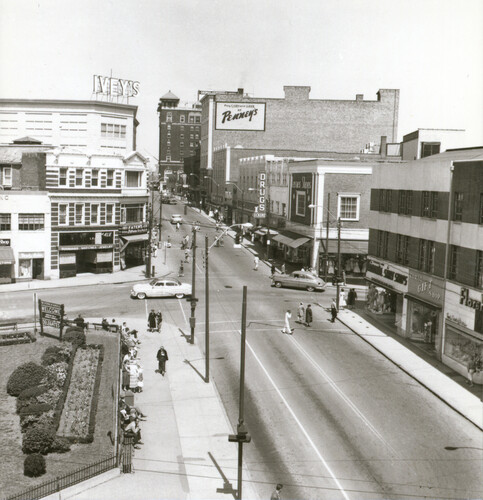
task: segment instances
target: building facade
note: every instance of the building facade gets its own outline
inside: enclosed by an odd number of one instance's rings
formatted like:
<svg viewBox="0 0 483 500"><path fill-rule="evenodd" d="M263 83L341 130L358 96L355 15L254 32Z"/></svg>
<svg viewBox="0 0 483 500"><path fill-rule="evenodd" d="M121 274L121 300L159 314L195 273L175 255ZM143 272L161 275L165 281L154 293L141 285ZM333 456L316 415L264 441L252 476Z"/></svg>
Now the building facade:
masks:
<svg viewBox="0 0 483 500"><path fill-rule="evenodd" d="M480 363L483 359L483 148L451 150L399 166L378 166L374 172L374 184L371 194L371 216L369 246L369 258L366 277L372 285L370 308L373 313L390 317L400 335L420 344L456 371L466 375L470 359Z"/></svg>
<svg viewBox="0 0 483 500"><path fill-rule="evenodd" d="M198 104L183 107L179 105L180 99L170 91L160 98L158 106L159 128L159 172L163 178L168 171L170 175L174 175L183 168L183 163L185 158L195 155L197 149L200 141L201 113L201 106Z"/></svg>

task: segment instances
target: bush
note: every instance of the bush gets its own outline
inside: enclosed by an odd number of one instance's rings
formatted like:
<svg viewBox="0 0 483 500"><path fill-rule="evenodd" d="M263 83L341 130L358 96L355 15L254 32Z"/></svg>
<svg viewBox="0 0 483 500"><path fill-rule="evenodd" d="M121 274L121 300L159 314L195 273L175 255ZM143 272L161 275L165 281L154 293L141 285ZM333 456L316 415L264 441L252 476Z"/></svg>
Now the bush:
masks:
<svg viewBox="0 0 483 500"><path fill-rule="evenodd" d="M17 396L25 389L39 385L46 374L45 368L32 362L31 362L18 366L10 376L7 385L7 393L13 396Z"/></svg>
<svg viewBox="0 0 483 500"><path fill-rule="evenodd" d="M56 436L51 446L51 450L49 451L56 453L65 453L69 451L70 451L70 443L69 439L64 437L58 436Z"/></svg>
<svg viewBox="0 0 483 500"><path fill-rule="evenodd" d="M34 398L46 392L49 388L45 385L38 385L40 386L36 386L25 389L18 395L18 399L21 400L27 400L31 398Z"/></svg>
<svg viewBox="0 0 483 500"><path fill-rule="evenodd" d="M55 432L52 426L37 424L27 430L23 437L22 452L27 454L36 453L47 454L50 450L55 438Z"/></svg>
<svg viewBox="0 0 483 500"><path fill-rule="evenodd" d="M41 363L44 367L58 362L67 362L70 357L71 346L66 343L62 343L65 345L59 345L49 346L46 350L42 356Z"/></svg>
<svg viewBox="0 0 483 500"><path fill-rule="evenodd" d="M43 414L39 416L37 415L28 415L21 418L20 421L21 428L21 432L25 432L30 428L37 424L40 420L45 414Z"/></svg>
<svg viewBox="0 0 483 500"><path fill-rule="evenodd" d="M46 468L45 459L41 454L35 453L26 457L24 464L24 475L31 477L38 477L42 475L46 472Z"/></svg>
<svg viewBox="0 0 483 500"><path fill-rule="evenodd" d="M69 364L65 362L58 362L50 365L46 367L46 376L42 383L48 384L51 389L57 387L62 388L66 380L67 374L69 368Z"/></svg>
<svg viewBox="0 0 483 500"><path fill-rule="evenodd" d="M85 345L86 341L86 336L83 330L75 327L69 327L66 331L63 337L63 341L69 342L75 345L80 346Z"/></svg>
<svg viewBox="0 0 483 500"><path fill-rule="evenodd" d="M43 413L50 411L52 409L51 405L44 403L37 404L39 403L35 404L32 404L22 408L19 413L20 417L31 415L39 415L39 416Z"/></svg>

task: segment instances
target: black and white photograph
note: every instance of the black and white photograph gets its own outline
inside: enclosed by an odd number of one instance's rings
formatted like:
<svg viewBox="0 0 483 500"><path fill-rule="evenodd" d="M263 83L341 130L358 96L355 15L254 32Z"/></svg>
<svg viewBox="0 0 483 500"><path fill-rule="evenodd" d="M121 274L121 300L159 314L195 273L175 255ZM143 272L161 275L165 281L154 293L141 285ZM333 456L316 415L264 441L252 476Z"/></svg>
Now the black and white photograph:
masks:
<svg viewBox="0 0 483 500"><path fill-rule="evenodd" d="M483 500L483 1L471 0L0 0L0 426L4 432L0 444L0 500Z"/></svg>

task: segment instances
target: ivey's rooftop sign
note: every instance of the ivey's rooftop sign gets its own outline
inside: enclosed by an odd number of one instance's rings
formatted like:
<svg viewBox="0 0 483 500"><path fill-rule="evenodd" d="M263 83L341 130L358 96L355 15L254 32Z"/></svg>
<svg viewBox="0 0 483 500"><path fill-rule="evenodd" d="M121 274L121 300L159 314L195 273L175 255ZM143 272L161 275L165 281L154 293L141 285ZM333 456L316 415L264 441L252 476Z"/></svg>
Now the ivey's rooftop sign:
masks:
<svg viewBox="0 0 483 500"><path fill-rule="evenodd" d="M97 94L102 94L111 96L134 97L138 95L140 83L138 81L126 80L110 77L97 75L93 75L93 92Z"/></svg>
<svg viewBox="0 0 483 500"><path fill-rule="evenodd" d="M265 103L223 102L216 102L216 111L215 128L218 130L232 130L255 131L265 131Z"/></svg>

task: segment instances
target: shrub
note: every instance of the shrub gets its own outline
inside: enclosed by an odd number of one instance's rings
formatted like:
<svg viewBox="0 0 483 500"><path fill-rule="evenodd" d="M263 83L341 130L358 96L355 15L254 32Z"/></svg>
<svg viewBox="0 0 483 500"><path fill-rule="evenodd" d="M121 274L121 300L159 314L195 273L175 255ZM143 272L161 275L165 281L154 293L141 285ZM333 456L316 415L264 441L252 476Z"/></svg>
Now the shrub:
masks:
<svg viewBox="0 0 483 500"><path fill-rule="evenodd" d="M23 437L22 452L27 454L36 453L47 454L50 450L55 437L55 432L52 426L36 424L27 430Z"/></svg>
<svg viewBox="0 0 483 500"><path fill-rule="evenodd" d="M58 387L54 387L38 396L37 397L36 399L38 403L46 403L54 407L57 403L62 393L62 389Z"/></svg>
<svg viewBox="0 0 483 500"><path fill-rule="evenodd" d="M68 370L69 364L65 362L58 362L50 365L46 367L46 376L43 382L47 384L52 388L57 387L63 387L66 379Z"/></svg>
<svg viewBox="0 0 483 500"><path fill-rule="evenodd" d="M39 385L46 374L45 368L32 362L31 362L18 366L10 376L7 385L7 393L13 396L17 396L25 389Z"/></svg>
<svg viewBox="0 0 483 500"><path fill-rule="evenodd" d="M70 451L70 443L69 439L64 437L58 436L56 436L51 446L51 450L49 451L56 453L65 453L69 451Z"/></svg>
<svg viewBox="0 0 483 500"><path fill-rule="evenodd" d="M37 477L42 475L46 472L46 468L45 459L41 454L35 453L26 457L24 464L24 475L31 477Z"/></svg>
<svg viewBox="0 0 483 500"><path fill-rule="evenodd" d="M31 415L40 415L43 413L50 411L52 409L51 405L44 403L40 403L35 404L32 404L22 408L19 413L20 417Z"/></svg>
<svg viewBox="0 0 483 500"><path fill-rule="evenodd" d="M69 342L78 346L85 345L86 341L86 336L83 330L78 328L71 327L66 329L66 331L63 337L64 341Z"/></svg>
<svg viewBox="0 0 483 500"><path fill-rule="evenodd" d="M21 431L25 433L28 429L37 424L40 420L45 414L41 414L43 415L29 415L25 416L20 419Z"/></svg>
<svg viewBox="0 0 483 500"><path fill-rule="evenodd" d="M38 385L40 386L36 386L25 389L18 395L18 399L21 400L26 400L32 398L34 398L44 393L49 389L46 385Z"/></svg>

